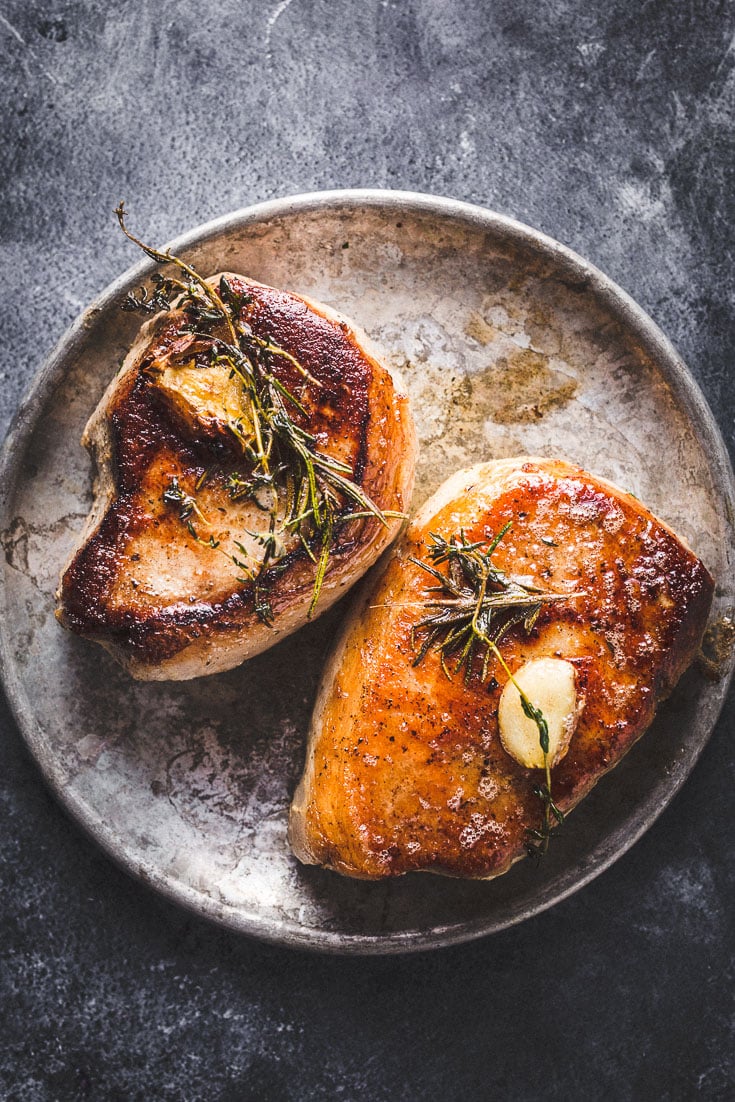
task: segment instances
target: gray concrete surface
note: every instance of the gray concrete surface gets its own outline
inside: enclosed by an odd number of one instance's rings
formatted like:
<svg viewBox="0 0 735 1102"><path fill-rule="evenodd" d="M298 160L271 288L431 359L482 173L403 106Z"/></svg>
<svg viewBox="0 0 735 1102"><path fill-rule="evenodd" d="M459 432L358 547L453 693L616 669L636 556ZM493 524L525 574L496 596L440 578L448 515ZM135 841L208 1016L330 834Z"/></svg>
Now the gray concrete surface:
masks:
<svg viewBox="0 0 735 1102"><path fill-rule="evenodd" d="M0 375L0 422L5 429L29 381L71 319L131 258L109 215L122 196L157 240L257 199L329 187L402 187L476 201L528 222L576 249L621 283L676 342L715 411L732 455L735 448L735 387L733 383L735 7L732 2L593 0L407 0L175 3L1 0L0 9L4 121L0 149L0 246L5 276ZM491 939L438 953L388 960L329 959L269 948L225 933L174 908L118 871L70 822L48 794L4 706L0 710L0 1097L10 1099L366 1099L723 1099L732 1097L733 864L731 852L733 694L712 739L686 787L644 839L605 875L554 910Z"/></svg>

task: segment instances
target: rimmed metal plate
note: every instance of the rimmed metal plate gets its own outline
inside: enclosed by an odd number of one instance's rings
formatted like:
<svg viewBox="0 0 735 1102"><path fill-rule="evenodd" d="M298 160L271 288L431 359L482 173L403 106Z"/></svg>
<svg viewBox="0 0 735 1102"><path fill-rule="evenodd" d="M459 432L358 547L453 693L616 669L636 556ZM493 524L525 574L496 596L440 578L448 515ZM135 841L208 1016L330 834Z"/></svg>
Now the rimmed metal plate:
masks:
<svg viewBox="0 0 735 1102"><path fill-rule="evenodd" d="M6 442L2 475L1 648L5 685L20 727L47 779L72 814L127 869L177 901L232 928L281 944L347 952L383 953L441 946L495 931L540 911L580 887L627 849L664 808L689 772L715 723L729 680L709 682L690 670L648 734L572 815L541 868L525 861L497 881L478 883L415 875L385 884L354 883L295 862L286 843L286 810L303 762L305 737L322 664L346 604L234 672L188 683L144 684L131 681L99 647L66 633L54 621L54 593L59 573L91 503L91 463L79 444L81 429L132 342L140 319L119 311L120 298L153 270L146 262L112 285L69 331L36 381ZM256 206L203 226L171 244L204 273L227 269L325 301L358 321L402 374L411 396L421 443L416 504L460 465L522 453L568 458L632 491L690 542L718 581L714 619L733 610L732 474L716 426L693 380L659 330L619 288L569 250L525 227L485 210L452 201L406 193L355 191L301 196Z"/></svg>

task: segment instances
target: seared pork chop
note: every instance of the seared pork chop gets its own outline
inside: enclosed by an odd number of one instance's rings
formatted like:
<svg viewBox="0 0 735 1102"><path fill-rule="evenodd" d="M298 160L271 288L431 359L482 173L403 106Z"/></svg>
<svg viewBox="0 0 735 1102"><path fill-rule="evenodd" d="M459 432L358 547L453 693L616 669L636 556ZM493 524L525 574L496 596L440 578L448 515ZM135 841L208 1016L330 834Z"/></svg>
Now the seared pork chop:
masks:
<svg viewBox="0 0 735 1102"><path fill-rule="evenodd" d="M206 281L227 302L239 334L246 334L251 364L236 351L216 310L208 317L208 298L194 285L196 315L177 302L144 325L136 342L87 425L82 441L97 461L94 508L62 578L57 616L64 626L101 644L138 679L185 679L225 670L264 650L330 606L367 570L399 530L413 484L415 440L408 402L359 329L323 305L230 273ZM264 444L266 424L248 398L239 372L252 370L269 393L272 445Z"/></svg>
<svg viewBox="0 0 735 1102"><path fill-rule="evenodd" d="M417 870L484 879L502 874L528 849L547 845L558 817L552 807L566 813L615 765L651 723L657 703L668 694L698 649L713 595L713 580L693 553L631 495L565 462L526 457L483 464L452 476L422 508L349 619L326 670L312 721L305 771L291 806L290 839L297 858L356 878L377 879ZM466 650L473 626L470 612L483 577L487 579L475 628L496 641L500 655L476 636L474 650ZM546 718L550 742L543 757L539 717ZM544 799L547 763L550 790Z"/></svg>

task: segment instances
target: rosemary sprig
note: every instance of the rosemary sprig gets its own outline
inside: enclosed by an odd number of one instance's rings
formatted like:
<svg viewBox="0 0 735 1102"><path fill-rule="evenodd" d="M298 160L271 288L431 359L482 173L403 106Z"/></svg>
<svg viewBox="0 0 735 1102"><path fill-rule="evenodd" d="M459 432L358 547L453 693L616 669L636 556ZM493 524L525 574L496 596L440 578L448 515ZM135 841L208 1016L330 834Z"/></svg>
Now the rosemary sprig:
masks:
<svg viewBox="0 0 735 1102"><path fill-rule="evenodd" d="M287 361L301 377L304 388L322 386L296 358L270 338L255 334L246 316L251 299L222 276L217 290L179 257L148 246L128 230L124 203L120 203L115 212L122 232L158 264L175 266L180 276L153 275L153 294L144 289L125 298L122 309L148 312L177 308L185 312L186 330L195 341L199 354L206 353L210 365L219 365L241 384L242 417L226 417L226 426L241 446L246 467L228 476L227 487L231 500L250 499L269 516L269 525L263 538L264 556L255 573L234 555L230 556L254 587L254 609L267 624L272 622L272 610L266 595L265 571L274 571L273 561L287 536L295 536L317 567L308 616L314 615L339 527L349 519L373 518L386 527L388 517L401 515L381 510L352 479L353 469L318 450L314 437L291 414L307 415L302 394L296 396L273 371L274 358ZM201 544L190 518L197 509L193 496L184 494L177 485L164 491L164 504L179 508L179 517ZM235 544L240 552L247 554L241 544Z"/></svg>
<svg viewBox="0 0 735 1102"><path fill-rule="evenodd" d="M463 531L447 540L433 533L428 550L430 563L411 557L411 561L431 576L439 584L429 587L426 603L427 614L412 627L412 642L417 653L413 665L418 666L431 648L438 652L443 671L448 678L463 671L465 683L469 682L481 659L480 682L486 682L490 657L495 657L519 693L524 714L536 724L543 757L544 783L535 785L533 791L544 804L540 828L527 830L527 852L539 857L547 852L554 821L561 826L564 816L553 800L548 724L541 710L534 705L519 685L503 657L498 644L512 627L521 625L526 633L530 633L544 604L568 600L570 595L550 592L514 579L493 564L492 555L513 524L509 521L488 541L469 542ZM417 634L425 636L419 646L416 640ZM446 573L436 568L446 563Z"/></svg>

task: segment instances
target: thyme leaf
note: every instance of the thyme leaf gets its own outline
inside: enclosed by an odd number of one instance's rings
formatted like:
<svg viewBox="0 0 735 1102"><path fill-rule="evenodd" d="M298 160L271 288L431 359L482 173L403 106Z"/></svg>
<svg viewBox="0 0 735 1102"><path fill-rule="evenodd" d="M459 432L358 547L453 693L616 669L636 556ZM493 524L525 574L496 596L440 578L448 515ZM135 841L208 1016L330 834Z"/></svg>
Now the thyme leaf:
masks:
<svg viewBox="0 0 735 1102"><path fill-rule="evenodd" d="M166 506L176 508L178 512L179 521L187 521L195 512L201 517L195 498L184 491L180 485L177 476L172 476L162 494L162 501Z"/></svg>

